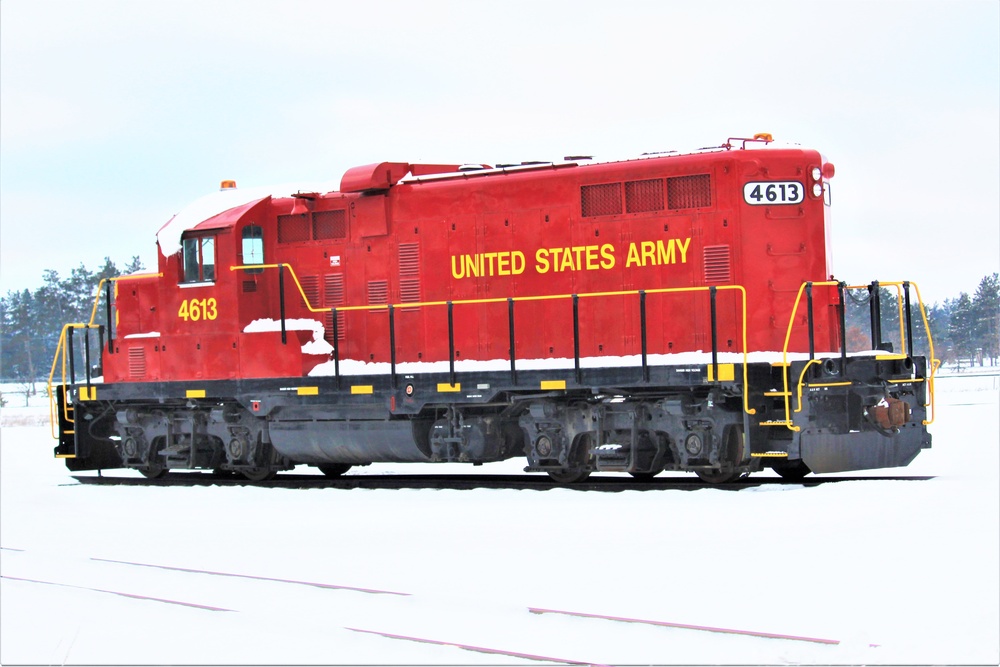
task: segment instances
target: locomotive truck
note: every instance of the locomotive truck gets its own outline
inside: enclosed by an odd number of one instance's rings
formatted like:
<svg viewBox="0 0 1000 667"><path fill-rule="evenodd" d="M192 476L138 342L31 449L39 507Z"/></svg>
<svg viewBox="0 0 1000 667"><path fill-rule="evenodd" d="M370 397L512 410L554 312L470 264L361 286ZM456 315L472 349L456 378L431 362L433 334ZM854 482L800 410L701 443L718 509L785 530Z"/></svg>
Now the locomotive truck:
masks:
<svg viewBox="0 0 1000 667"><path fill-rule="evenodd" d="M559 483L577 483L596 471L619 471L645 480L663 471L692 471L707 482L724 483L768 466L787 479L817 473L904 466L931 443L934 355L928 330L929 356L914 354L914 324L928 326L916 284L904 281L850 285L833 277L830 255L830 181L836 169L818 152L757 135L686 153L657 153L607 163L580 156L557 161L491 165L382 162L348 169L337 189L308 187L265 192L239 190L232 181L178 213L157 232L158 270L103 281L89 322L65 325L50 376L55 453L73 471L130 467L152 478L177 469L239 474L258 482L305 463L332 477L373 462L489 462L524 456L527 472L544 472ZM847 351L844 297L854 289L870 296L871 349ZM899 327L883 332L882 290L896 289Z"/></svg>

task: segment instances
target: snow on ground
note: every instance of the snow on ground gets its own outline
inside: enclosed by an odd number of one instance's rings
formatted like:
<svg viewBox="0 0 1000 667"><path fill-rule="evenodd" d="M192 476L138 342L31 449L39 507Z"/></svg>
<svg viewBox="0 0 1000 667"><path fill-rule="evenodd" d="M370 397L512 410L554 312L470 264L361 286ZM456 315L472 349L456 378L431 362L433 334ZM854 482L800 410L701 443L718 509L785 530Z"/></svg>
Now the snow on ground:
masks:
<svg viewBox="0 0 1000 667"><path fill-rule="evenodd" d="M265 489L242 487L99 487L78 484L53 457L44 408L3 407L0 445L0 663L93 664L538 664L533 658L601 664L811 664L996 664L1000 659L1000 388L1000 376L941 376L933 446L905 469L876 471L870 477L931 476L929 480L868 479L816 486L780 485L728 490L619 492L468 490ZM530 607L794 636L781 639L529 612ZM397 465L363 467L358 473L458 471L487 473L520 471L520 461L480 467ZM474 652L456 645L499 650L504 654ZM419 644L403 637L439 641Z"/></svg>

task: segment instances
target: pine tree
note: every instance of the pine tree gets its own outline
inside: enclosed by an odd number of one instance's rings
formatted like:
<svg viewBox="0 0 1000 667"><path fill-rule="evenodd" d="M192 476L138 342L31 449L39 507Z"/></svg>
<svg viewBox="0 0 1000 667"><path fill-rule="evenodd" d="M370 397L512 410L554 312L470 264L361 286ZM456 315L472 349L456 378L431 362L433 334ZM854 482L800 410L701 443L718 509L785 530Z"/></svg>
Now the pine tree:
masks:
<svg viewBox="0 0 1000 667"><path fill-rule="evenodd" d="M973 337L975 345L983 351L983 357L989 358L991 366L996 364L997 358L1000 353L1000 274L994 273L983 277L973 298L972 307L974 320L973 325Z"/></svg>

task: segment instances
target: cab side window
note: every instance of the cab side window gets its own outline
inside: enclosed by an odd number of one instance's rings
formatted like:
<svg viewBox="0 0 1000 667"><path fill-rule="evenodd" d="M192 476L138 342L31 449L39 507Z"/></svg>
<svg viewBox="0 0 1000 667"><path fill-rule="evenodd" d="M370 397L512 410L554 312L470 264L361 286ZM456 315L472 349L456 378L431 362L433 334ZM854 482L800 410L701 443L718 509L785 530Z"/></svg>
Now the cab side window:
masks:
<svg viewBox="0 0 1000 667"><path fill-rule="evenodd" d="M215 282L215 236L186 238L182 240L183 263L182 283Z"/></svg>
<svg viewBox="0 0 1000 667"><path fill-rule="evenodd" d="M242 232L242 265L260 265L264 263L264 250L262 234L262 227L255 225L247 225ZM247 273L260 273L264 269L248 269Z"/></svg>

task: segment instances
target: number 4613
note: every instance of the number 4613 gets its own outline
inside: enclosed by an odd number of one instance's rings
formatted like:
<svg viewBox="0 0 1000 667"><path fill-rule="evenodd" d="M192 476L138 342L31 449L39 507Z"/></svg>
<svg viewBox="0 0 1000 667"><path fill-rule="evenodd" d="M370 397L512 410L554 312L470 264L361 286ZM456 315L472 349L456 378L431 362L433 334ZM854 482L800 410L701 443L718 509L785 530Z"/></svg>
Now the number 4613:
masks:
<svg viewBox="0 0 1000 667"><path fill-rule="evenodd" d="M187 299L182 301L177 315L185 321L213 320L217 319L217 302L215 298L209 298L205 299Z"/></svg>

